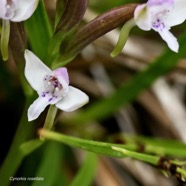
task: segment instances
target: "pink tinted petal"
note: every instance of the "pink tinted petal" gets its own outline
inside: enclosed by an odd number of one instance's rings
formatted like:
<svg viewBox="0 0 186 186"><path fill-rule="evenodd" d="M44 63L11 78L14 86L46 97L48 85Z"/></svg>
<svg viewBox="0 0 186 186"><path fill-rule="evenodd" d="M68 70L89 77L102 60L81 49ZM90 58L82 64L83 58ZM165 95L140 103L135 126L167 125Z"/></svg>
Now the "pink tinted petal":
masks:
<svg viewBox="0 0 186 186"><path fill-rule="evenodd" d="M167 4L171 4L170 5L174 3L174 0L148 0L147 5L148 6L161 5L165 3Z"/></svg>
<svg viewBox="0 0 186 186"><path fill-rule="evenodd" d="M68 91L69 82L69 78L68 73L66 68L62 67L62 68L55 69L53 72L55 77L57 77L57 78L62 85L64 90L64 92Z"/></svg>
<svg viewBox="0 0 186 186"><path fill-rule="evenodd" d="M148 7L147 8L146 4L144 4L137 6L137 7L134 12L134 19L136 23L136 24L140 29L145 30L147 31L151 29L151 17Z"/></svg>
<svg viewBox="0 0 186 186"><path fill-rule="evenodd" d="M30 106L28 110L28 114L27 112L28 117L28 121L31 121L37 119L39 116L49 104L48 99L41 97L40 97L36 99Z"/></svg>
<svg viewBox="0 0 186 186"><path fill-rule="evenodd" d="M16 22L24 21L25 20L31 17L31 16L34 12L36 9L39 2L39 0L17 0L17 6L16 4L15 14L13 18L12 17L11 21Z"/></svg>
<svg viewBox="0 0 186 186"><path fill-rule="evenodd" d="M161 30L163 31L159 31L159 33L164 41L165 41L170 49L175 52L178 52L179 46L178 42L176 38L169 30L165 29Z"/></svg>
<svg viewBox="0 0 186 186"><path fill-rule="evenodd" d="M32 87L34 89L39 92L42 89L43 85L43 79L45 75L51 73L52 71L36 56L30 51L29 50L25 50L25 58L26 62L25 69L25 76L27 80Z"/></svg>
<svg viewBox="0 0 186 186"><path fill-rule="evenodd" d="M58 79L62 78L65 82L65 83L69 85L69 78L67 70L67 68L63 67L62 68L58 68L53 71L56 77L60 78Z"/></svg>
<svg viewBox="0 0 186 186"><path fill-rule="evenodd" d="M57 103L56 104L57 107L62 110L67 112L71 112L81 107L86 104L89 100L89 98L85 93L78 89L74 87L70 86L69 85L69 90L67 95Z"/></svg>
<svg viewBox="0 0 186 186"><path fill-rule="evenodd" d="M178 25L184 22L186 18L186 0L176 0L174 4L173 10L171 11L170 12L166 20L166 21L169 26L173 26Z"/></svg>

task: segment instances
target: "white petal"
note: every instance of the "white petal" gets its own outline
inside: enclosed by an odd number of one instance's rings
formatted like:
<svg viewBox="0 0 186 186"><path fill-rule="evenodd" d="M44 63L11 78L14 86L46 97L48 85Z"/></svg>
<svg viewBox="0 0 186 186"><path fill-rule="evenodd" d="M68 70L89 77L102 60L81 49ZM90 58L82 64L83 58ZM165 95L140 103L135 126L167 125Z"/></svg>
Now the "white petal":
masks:
<svg viewBox="0 0 186 186"><path fill-rule="evenodd" d="M67 112L70 112L75 110L81 107L86 104L89 100L89 98L85 93L78 89L74 87L70 86L69 87L69 91L67 95L60 101L57 103L56 104L56 105L58 108Z"/></svg>
<svg viewBox="0 0 186 186"><path fill-rule="evenodd" d="M186 0L175 0L174 6L172 12L171 10L166 20L166 24L170 26L170 27L173 26L178 25L184 22L186 18Z"/></svg>
<svg viewBox="0 0 186 186"><path fill-rule="evenodd" d="M25 58L26 62L25 69L25 76L28 81L34 90L35 89L36 91L40 91L40 90L43 86L43 79L45 75L51 73L52 71L36 56L30 51L29 50L25 50Z"/></svg>
<svg viewBox="0 0 186 186"><path fill-rule="evenodd" d="M0 18L2 19L6 19L6 16L5 15L7 11L6 7L7 1L8 0L0 0L0 10L1 8L0 13Z"/></svg>
<svg viewBox="0 0 186 186"><path fill-rule="evenodd" d="M17 6L16 4L15 14L13 18L12 17L11 21L18 22L23 21L29 18L34 12L37 7L39 0L17 0Z"/></svg>
<svg viewBox="0 0 186 186"><path fill-rule="evenodd" d="M149 10L149 8L145 5L147 4L143 4L138 6L137 7L134 12L134 19L136 23L136 24L140 29L145 30L147 31L151 29L151 16Z"/></svg>
<svg viewBox="0 0 186 186"><path fill-rule="evenodd" d="M159 31L159 33L164 41L168 44L168 46L172 51L177 52L178 52L179 46L178 42L175 36L167 29L163 29L162 31Z"/></svg>
<svg viewBox="0 0 186 186"><path fill-rule="evenodd" d="M40 97L36 99L30 106L28 110L28 121L31 121L36 119L44 110L49 104L48 99L41 97Z"/></svg>

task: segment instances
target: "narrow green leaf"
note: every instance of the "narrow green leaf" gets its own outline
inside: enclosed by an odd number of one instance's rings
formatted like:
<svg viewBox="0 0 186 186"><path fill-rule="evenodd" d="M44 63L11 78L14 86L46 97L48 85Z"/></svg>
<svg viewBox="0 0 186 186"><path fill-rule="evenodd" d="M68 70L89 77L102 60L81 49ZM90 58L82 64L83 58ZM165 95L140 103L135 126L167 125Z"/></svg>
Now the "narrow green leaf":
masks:
<svg viewBox="0 0 186 186"><path fill-rule="evenodd" d="M57 0L56 3L55 19L55 21L54 27L56 28L56 27L64 12L66 4L66 0Z"/></svg>
<svg viewBox="0 0 186 186"><path fill-rule="evenodd" d="M47 13L44 5L43 0L40 0L40 1L36 10L33 15L29 19L24 22L24 24L28 38L29 43L32 50L41 60L44 60L45 57L47 52L47 47L52 34L51 26L47 16Z"/></svg>
<svg viewBox="0 0 186 186"><path fill-rule="evenodd" d="M97 163L97 155L93 153L87 153L86 159L85 159L83 164L80 169L73 181L71 185L72 186L87 186L91 185L91 183L94 177L96 171Z"/></svg>
<svg viewBox="0 0 186 186"><path fill-rule="evenodd" d="M143 150L143 152L150 154L155 154L163 156L180 157L185 158L186 156L186 144L182 142L175 140L165 139L140 136L129 135L125 134L120 134L122 135L116 135L112 137L109 138L109 141L113 142L115 138L125 142L125 144L136 144L139 148L140 150L140 145Z"/></svg>
<svg viewBox="0 0 186 186"><path fill-rule="evenodd" d="M57 143L51 142L47 142L49 143L46 143L44 155L40 164L40 165L36 174L36 177L41 177L45 180L41 181L35 181L32 186L44 186L42 185L49 186L54 185L55 181L56 183L56 178L58 177L58 173L60 170L61 152L61 145Z"/></svg>
<svg viewBox="0 0 186 186"><path fill-rule="evenodd" d="M28 155L29 154L35 150L36 149L40 147L40 146L45 142L38 139L34 139L36 140L31 140L22 144L20 147L21 152L25 155L24 156Z"/></svg>
<svg viewBox="0 0 186 186"><path fill-rule="evenodd" d="M32 122L28 123L27 114L27 110L28 106L32 103L33 99L32 97L28 97L26 101L25 108L17 130L12 144L8 153L3 163L0 168L0 179L1 185L9 185L10 180L8 179L15 174L22 161L24 157L24 155L20 150L20 145L24 142L31 138L34 134L36 126Z"/></svg>
<svg viewBox="0 0 186 186"><path fill-rule="evenodd" d="M100 154L101 154L114 157L120 157L118 158L125 157L125 155L124 154L119 152L112 149L112 146L116 146L132 150L136 150L136 146L134 145L124 146L126 145L118 145L110 143L101 142L89 140L72 137L57 133L57 132L48 131L43 129L42 128L39 132L40 136L44 138L60 142L70 146L79 148L85 150Z"/></svg>
<svg viewBox="0 0 186 186"><path fill-rule="evenodd" d="M124 149L120 147L112 146L112 149L122 153L126 156L129 157L142 161L155 165L157 165L160 159L160 157L151 155L149 155L142 153L135 152Z"/></svg>

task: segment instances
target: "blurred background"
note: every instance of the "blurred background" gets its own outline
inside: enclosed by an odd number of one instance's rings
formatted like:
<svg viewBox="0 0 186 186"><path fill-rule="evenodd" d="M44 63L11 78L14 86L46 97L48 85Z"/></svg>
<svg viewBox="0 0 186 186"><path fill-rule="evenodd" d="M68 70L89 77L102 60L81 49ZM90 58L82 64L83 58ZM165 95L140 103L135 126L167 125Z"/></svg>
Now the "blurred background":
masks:
<svg viewBox="0 0 186 186"><path fill-rule="evenodd" d="M81 124L72 123L68 124L64 120L72 117L79 112L67 113L58 112L58 116L55 123L55 130L61 133L76 137L100 141L118 143L125 143L121 137L121 133L167 139L175 139L184 142L186 141L186 110L185 106L186 96L186 58L180 57L174 68L166 72L150 83L146 88L142 88L135 98L129 101L115 112L99 120L94 120ZM135 26L132 30L122 53L114 58L110 57L110 53L112 52L119 36L120 27L99 38L89 45L70 63L66 65L70 78L70 84L80 89L88 94L90 98L90 103L81 108L85 110L92 104L110 96L122 86L130 81L139 73L145 69L167 50L167 46L157 33L152 31L146 32ZM158 169L146 163L128 158L124 158L120 159L99 155L95 176L91 185L98 186L176 186L181 184L171 176L166 176ZM25 97L22 89L18 72L14 59L10 57L7 63L0 60L0 102L1 124L0 136L1 156L0 162L2 163L7 153L11 143L21 116L25 102ZM16 174L18 176L36 176L38 172L38 166L43 164L46 154L50 155L49 161L53 161L57 155L59 160L57 164L60 166L56 176L61 179L64 186L69 185L75 176L82 164L86 152L82 150L64 145L52 142L48 142L28 155L24 160ZM128 3L132 1L118 0L114 1L110 0L90 0L82 25L90 21L100 14L110 9ZM55 0L44 0L48 16L52 26L55 14ZM174 35L178 36L186 30L184 24L171 29ZM47 110L46 108L39 119L40 123L38 126L42 126ZM47 151L48 144L54 147L56 145L60 146L57 151ZM141 82L142 86L147 81L151 81L149 76L144 76ZM31 185L31 183L19 182L15 182L11 185ZM155 74L162 69L155 68L151 72ZM146 1L136 1L131 3L142 3ZM137 91L135 88L129 92ZM46 171L50 172L50 166ZM58 184L53 183L54 186Z"/></svg>

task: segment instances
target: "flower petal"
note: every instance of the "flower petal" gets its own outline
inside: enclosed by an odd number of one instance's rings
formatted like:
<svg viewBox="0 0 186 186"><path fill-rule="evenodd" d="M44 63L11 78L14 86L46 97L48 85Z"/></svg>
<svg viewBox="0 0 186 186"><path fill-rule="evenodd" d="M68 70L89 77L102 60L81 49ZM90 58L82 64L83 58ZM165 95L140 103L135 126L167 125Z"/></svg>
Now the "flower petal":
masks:
<svg viewBox="0 0 186 186"><path fill-rule="evenodd" d="M68 93L63 99L56 103L56 105L58 108L67 112L70 112L75 110L81 107L86 104L89 100L89 98L85 93L78 89L74 87L70 86L69 85L69 89Z"/></svg>
<svg viewBox="0 0 186 186"><path fill-rule="evenodd" d="M178 52L179 46L178 42L175 36L167 29L162 29L164 30L159 31L159 33L164 41L168 44L168 46L172 51L177 52Z"/></svg>
<svg viewBox="0 0 186 186"><path fill-rule="evenodd" d="M24 21L25 20L29 18L34 12L37 7L39 0L17 0L16 8L15 10L15 14L13 18L12 17L11 21L16 22Z"/></svg>
<svg viewBox="0 0 186 186"><path fill-rule="evenodd" d="M171 11L170 11L169 15L166 20L168 26L169 24L170 28L172 26L178 25L184 22L186 18L186 1L184 0L176 0L174 4L173 10Z"/></svg>
<svg viewBox="0 0 186 186"><path fill-rule="evenodd" d="M31 121L37 119L38 117L44 110L49 104L48 99L42 97L38 97L30 106L28 110L28 114L27 112L28 117L28 121Z"/></svg>
<svg viewBox="0 0 186 186"><path fill-rule="evenodd" d="M174 2L174 0L148 0L147 5L150 6L162 5L166 3L167 4L172 5Z"/></svg>
<svg viewBox="0 0 186 186"><path fill-rule="evenodd" d="M69 83L69 78L67 70L65 67L63 67L61 68L55 69L53 72L55 77L57 77L57 78L63 87L64 94L68 91Z"/></svg>
<svg viewBox="0 0 186 186"><path fill-rule="evenodd" d="M140 29L145 30L147 31L151 29L151 17L149 9L146 5L147 4L143 4L138 6L137 7L134 12L134 19L136 23L136 24Z"/></svg>
<svg viewBox="0 0 186 186"><path fill-rule="evenodd" d="M43 86L43 79L45 75L51 73L52 71L36 56L30 51L29 50L25 50L25 58L26 62L25 69L25 76L28 81L34 90L35 89L36 91L40 91Z"/></svg>

